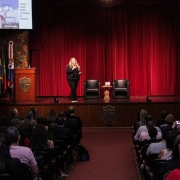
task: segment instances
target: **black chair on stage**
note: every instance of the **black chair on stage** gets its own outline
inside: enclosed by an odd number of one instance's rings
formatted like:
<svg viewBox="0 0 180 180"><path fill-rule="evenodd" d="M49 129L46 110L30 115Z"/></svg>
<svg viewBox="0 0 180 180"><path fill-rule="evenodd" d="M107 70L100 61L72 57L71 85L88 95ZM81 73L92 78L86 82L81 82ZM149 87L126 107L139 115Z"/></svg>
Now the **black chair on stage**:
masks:
<svg viewBox="0 0 180 180"><path fill-rule="evenodd" d="M129 80L123 79L121 80L114 80L113 83L113 98L122 98L126 99L124 98L128 99L130 94L130 87L129 87L130 85Z"/></svg>
<svg viewBox="0 0 180 180"><path fill-rule="evenodd" d="M100 81L98 80L85 80L84 83L84 98L87 99L100 99Z"/></svg>

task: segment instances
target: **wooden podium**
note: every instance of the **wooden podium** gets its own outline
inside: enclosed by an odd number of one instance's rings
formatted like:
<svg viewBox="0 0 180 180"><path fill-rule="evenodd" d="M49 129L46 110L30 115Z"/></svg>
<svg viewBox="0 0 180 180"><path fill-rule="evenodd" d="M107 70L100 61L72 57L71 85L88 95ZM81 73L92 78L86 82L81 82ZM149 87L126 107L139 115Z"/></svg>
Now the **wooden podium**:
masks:
<svg viewBox="0 0 180 180"><path fill-rule="evenodd" d="M31 103L35 102L36 97L35 94L35 87L36 69L34 68L18 68L13 70L14 72L14 101L17 103Z"/></svg>

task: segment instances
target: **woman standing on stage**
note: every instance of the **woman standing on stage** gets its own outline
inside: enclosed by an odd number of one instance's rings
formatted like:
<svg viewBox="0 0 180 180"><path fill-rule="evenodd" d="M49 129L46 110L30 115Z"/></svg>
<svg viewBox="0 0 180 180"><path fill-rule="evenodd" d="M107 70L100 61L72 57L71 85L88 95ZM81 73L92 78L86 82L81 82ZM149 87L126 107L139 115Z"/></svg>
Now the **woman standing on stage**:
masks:
<svg viewBox="0 0 180 180"><path fill-rule="evenodd" d="M71 102L73 103L78 102L77 99L77 95L76 91L80 77L81 74L80 67L76 59L74 57L70 59L69 63L66 68L66 72L67 76L66 77L69 85L71 89Z"/></svg>

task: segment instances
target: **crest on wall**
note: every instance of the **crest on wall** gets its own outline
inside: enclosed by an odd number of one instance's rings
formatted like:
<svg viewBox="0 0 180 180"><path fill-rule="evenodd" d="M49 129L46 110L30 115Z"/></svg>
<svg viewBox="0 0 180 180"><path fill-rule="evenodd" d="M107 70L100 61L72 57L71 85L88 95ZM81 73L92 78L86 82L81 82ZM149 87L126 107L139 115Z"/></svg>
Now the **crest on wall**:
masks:
<svg viewBox="0 0 180 180"><path fill-rule="evenodd" d="M109 126L113 124L114 122L118 117L118 112L115 107L113 107L109 105L105 107L103 107L102 113L101 111L101 116L102 120L106 123L105 124Z"/></svg>
<svg viewBox="0 0 180 180"><path fill-rule="evenodd" d="M23 92L27 92L29 89L31 85L31 79L26 77L22 77L24 78L20 78L19 81L19 85Z"/></svg>

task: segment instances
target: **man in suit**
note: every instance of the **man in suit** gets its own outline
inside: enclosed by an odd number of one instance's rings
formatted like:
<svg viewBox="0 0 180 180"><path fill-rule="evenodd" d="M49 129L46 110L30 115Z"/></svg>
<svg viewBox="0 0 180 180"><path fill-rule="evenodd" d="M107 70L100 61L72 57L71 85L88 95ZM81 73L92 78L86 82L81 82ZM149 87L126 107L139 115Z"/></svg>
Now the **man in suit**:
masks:
<svg viewBox="0 0 180 180"><path fill-rule="evenodd" d="M67 137L70 144L74 144L75 142L75 137L72 132L69 128L64 127L65 123L65 122L64 118L57 117L56 119L57 127L55 129L55 138L56 140L60 139L64 139L62 138Z"/></svg>
<svg viewBox="0 0 180 180"><path fill-rule="evenodd" d="M82 127L83 125L80 117L76 116L75 117L75 113L74 106L71 106L69 107L70 119L75 119L77 121L79 128L77 136L78 136L79 142L82 137Z"/></svg>

